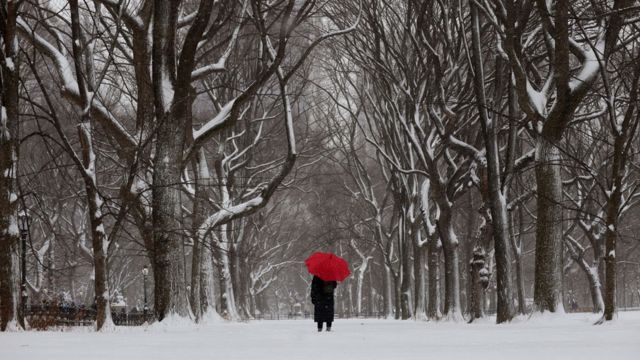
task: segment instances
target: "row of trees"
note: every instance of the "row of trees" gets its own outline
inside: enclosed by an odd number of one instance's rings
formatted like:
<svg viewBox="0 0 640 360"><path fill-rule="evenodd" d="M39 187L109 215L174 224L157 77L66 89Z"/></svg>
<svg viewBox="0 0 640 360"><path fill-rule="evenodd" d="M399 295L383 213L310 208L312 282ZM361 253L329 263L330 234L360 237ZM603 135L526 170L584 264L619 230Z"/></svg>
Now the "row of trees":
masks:
<svg viewBox="0 0 640 360"><path fill-rule="evenodd" d="M223 1L122 0L16 1L0 0L2 110L0 128L0 325L3 330L25 325L19 310L18 210L30 214L26 275L29 298L38 302L63 291L74 301L97 306L97 330L112 328L109 303L116 291L141 298L141 268L149 263L153 281L153 311L158 322L172 315L202 321L222 315L233 320L284 309L307 300L309 281L302 260L312 251L325 249L348 258L354 275L338 288L338 311L350 314L380 313L395 318L474 320L495 308L499 324L528 311L531 296L536 311L561 311L569 291L562 280L583 273L579 287L588 288L594 311L611 321L616 307L616 266L621 263L639 283L625 282L622 287L637 292L640 285L634 222L638 192L637 163L639 7L631 0L594 1L472 0L467 2L414 0L404 1L231 0Z"/></svg>
<svg viewBox="0 0 640 360"><path fill-rule="evenodd" d="M632 212L637 201L636 142L638 118L638 5L631 1L573 2L526 1L412 2L374 1L364 9L359 29L335 42L322 70L332 79L319 84L333 101L325 108L337 152L336 161L352 178L346 189L367 209L357 223L368 230L377 247L384 265L387 293L395 292L396 315L438 318L438 256L444 255L444 318L461 319L461 251L465 251L464 267L469 270L466 308L471 320L483 316L484 289L495 280L497 323L508 321L518 312L525 313L526 301L523 243L530 223L535 231L534 306L537 311L557 312L563 308L562 289L564 266L576 266L584 272L591 290L594 311L603 313L602 321L611 320L615 310L617 243L632 222L623 217ZM347 2L332 14L337 24L358 13L358 1ZM466 240L466 249L460 247L460 232ZM637 250L637 239L624 249Z"/></svg>
<svg viewBox="0 0 640 360"><path fill-rule="evenodd" d="M246 217L265 207L304 152L296 141L296 131L308 131L304 102L299 100L305 89L305 62L315 47L327 39L348 31L316 22L325 5L310 1L144 1L65 1L2 1L3 130L2 248L2 329L14 326L18 318L16 297L18 236L15 224L16 209L23 207L38 216L36 225L42 227L35 274L40 279L42 256L55 248L49 239L69 230L76 236L64 245L79 248L91 265L98 330L111 327L109 304L117 264L112 261L128 236L138 243L150 261L154 283L154 311L159 322L170 315L201 319L214 309L214 263L218 268L224 311L232 318L239 318L234 292L254 291L277 264L265 270L239 256L271 242L256 239ZM190 279L185 258L187 244L190 248ZM56 191L39 191L35 188L53 186ZM254 218L254 229L264 227ZM35 185L19 179L34 179ZM19 148L27 153L17 157ZM68 266L75 267L76 258Z"/></svg>

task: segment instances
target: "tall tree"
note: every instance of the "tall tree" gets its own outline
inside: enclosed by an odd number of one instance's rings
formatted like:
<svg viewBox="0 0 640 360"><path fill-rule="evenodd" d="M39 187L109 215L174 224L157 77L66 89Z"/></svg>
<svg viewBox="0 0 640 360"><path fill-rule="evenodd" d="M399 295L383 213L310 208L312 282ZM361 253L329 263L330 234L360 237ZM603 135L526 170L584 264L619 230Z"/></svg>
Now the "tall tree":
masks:
<svg viewBox="0 0 640 360"><path fill-rule="evenodd" d="M0 331L15 330L18 326L18 299L19 293L18 288L19 278L18 255L19 233L17 223L17 207L18 203L17 188L17 168L19 139L18 135L19 107L19 67L17 25L18 11L23 1L1 0L0 5ZM19 324L24 328L23 313Z"/></svg>

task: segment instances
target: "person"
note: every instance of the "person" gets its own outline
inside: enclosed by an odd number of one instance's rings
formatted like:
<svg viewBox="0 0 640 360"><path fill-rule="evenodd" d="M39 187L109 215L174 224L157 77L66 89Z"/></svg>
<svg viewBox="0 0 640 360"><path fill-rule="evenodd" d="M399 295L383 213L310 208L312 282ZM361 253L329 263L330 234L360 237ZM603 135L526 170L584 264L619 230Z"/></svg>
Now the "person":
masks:
<svg viewBox="0 0 640 360"><path fill-rule="evenodd" d="M331 331L331 328L334 317L334 291L337 285L337 281L325 281L314 275L311 288L311 300L314 307L314 320L317 324L318 332L321 332L323 328L323 324L326 323L326 331Z"/></svg>

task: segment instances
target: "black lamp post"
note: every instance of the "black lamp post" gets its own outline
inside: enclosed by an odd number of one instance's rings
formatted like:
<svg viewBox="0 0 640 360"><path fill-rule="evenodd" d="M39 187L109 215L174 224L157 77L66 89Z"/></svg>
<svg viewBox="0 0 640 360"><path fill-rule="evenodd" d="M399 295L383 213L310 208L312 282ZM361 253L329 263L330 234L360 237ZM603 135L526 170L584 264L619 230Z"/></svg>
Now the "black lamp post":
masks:
<svg viewBox="0 0 640 360"><path fill-rule="evenodd" d="M144 299L143 312L144 320L146 323L147 319L148 308L147 295L147 278L149 271L147 266L145 265L142 270L143 278L143 283Z"/></svg>
<svg viewBox="0 0 640 360"><path fill-rule="evenodd" d="M26 276L26 242L29 231L29 216L25 209L25 211L21 211L18 215L18 226L20 231L21 239L21 309L23 321L26 316L27 304L28 298Z"/></svg>

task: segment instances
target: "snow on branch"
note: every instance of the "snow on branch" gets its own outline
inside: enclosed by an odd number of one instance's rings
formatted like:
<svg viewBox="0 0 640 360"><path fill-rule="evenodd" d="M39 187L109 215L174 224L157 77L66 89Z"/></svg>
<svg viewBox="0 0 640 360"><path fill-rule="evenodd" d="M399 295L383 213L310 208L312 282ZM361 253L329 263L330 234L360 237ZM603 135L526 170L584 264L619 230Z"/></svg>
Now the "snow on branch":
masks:
<svg viewBox="0 0 640 360"><path fill-rule="evenodd" d="M17 29L19 33L29 41L46 56L52 60L56 70L62 81L62 86L61 93L72 100L80 106L82 101L77 81L73 72L73 67L62 53L48 41L36 33L29 26L22 18L17 18ZM92 113L101 123L114 137L118 142L127 147L136 147L137 141L101 102L94 95L91 107Z"/></svg>
<svg viewBox="0 0 640 360"><path fill-rule="evenodd" d="M237 99L238 98L234 98L222 107L218 114L214 117L208 121L199 129L193 131L193 136L195 144L202 138L204 138L221 127L225 122L229 116L232 109Z"/></svg>
<svg viewBox="0 0 640 360"><path fill-rule="evenodd" d="M429 194L430 186L430 182L428 178L423 181L421 186L420 193L420 207L423 219L424 224L427 231L427 238L431 237L435 234L436 230L436 226L431 220L430 213ZM438 217L436 216L436 222Z"/></svg>
<svg viewBox="0 0 640 360"><path fill-rule="evenodd" d="M226 62L236 44L238 36L242 23L235 28L230 41L224 53L216 63L205 66L197 69L192 72L191 76L192 82L203 78L212 73L226 71ZM245 1L242 12L244 12L246 8L247 2Z"/></svg>
<svg viewBox="0 0 640 360"><path fill-rule="evenodd" d="M572 93L580 91L594 80L600 69L602 57L604 53L605 41L605 33L603 30L599 35L599 36L594 46L588 45L582 49L582 54L584 58L582 64L580 71L569 83L569 88Z"/></svg>
<svg viewBox="0 0 640 360"><path fill-rule="evenodd" d="M137 30L141 30L144 29L144 24L143 19L136 15L132 9L127 7L130 3L125 4L125 1L121 0L94 0L97 2L114 9L119 15L123 17L128 26ZM138 2L133 2L134 5Z"/></svg>

